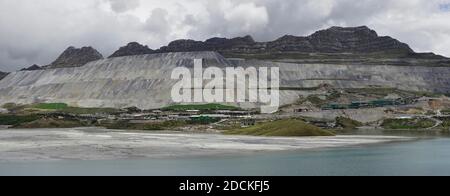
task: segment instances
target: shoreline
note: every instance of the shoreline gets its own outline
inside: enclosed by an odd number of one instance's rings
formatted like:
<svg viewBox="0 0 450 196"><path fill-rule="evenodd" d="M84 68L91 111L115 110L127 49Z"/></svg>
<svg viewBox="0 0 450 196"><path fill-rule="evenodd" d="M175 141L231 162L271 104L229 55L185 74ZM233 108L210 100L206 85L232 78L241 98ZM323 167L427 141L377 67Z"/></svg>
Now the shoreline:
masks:
<svg viewBox="0 0 450 196"><path fill-rule="evenodd" d="M56 161L65 160L111 160L134 159L188 158L197 157L247 155L271 152L304 151L350 147L354 147L385 143L411 141L417 139L413 137L390 136L342 135L327 137L264 137L227 135L208 133L207 134L170 132L132 132L124 130L111 130L96 128L75 128L73 129L6 129L0 131L0 162Z"/></svg>

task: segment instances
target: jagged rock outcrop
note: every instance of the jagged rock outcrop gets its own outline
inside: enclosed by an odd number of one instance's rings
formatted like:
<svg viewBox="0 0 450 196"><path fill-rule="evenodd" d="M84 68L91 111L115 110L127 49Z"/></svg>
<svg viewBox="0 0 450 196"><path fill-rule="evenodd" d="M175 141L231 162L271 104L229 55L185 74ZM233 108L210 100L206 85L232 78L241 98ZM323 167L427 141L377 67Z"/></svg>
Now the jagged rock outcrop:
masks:
<svg viewBox="0 0 450 196"><path fill-rule="evenodd" d="M177 40L172 42L167 46L162 47L158 52L162 53L167 52L177 52L198 51L207 51L209 50L207 46L202 42L200 41L190 40L186 40L182 39L184 40Z"/></svg>
<svg viewBox="0 0 450 196"><path fill-rule="evenodd" d="M103 59L103 57L101 53L100 53L95 49L91 47L87 47L77 48L71 46L64 51L54 62L47 66L45 66L45 68L50 69L55 68L76 67L82 66L89 62L95 61L98 60Z"/></svg>
<svg viewBox="0 0 450 196"><path fill-rule="evenodd" d="M0 70L0 80L1 80L7 76L8 74L9 73L1 72Z"/></svg>
<svg viewBox="0 0 450 196"><path fill-rule="evenodd" d="M157 52L176 52L199 51L210 51L212 50L227 53L231 52L236 53L262 53L285 52L314 53L375 53L379 52L384 53L392 53L392 52L404 54L415 53L408 45L390 37L384 36L380 36L374 31L365 26L361 27L352 27L348 28L338 27L332 27L328 29L319 31L311 35L306 37L287 35L280 38L274 41L268 42L255 42L251 36L240 37L231 39L221 38L215 38L209 39L204 42L191 40L179 40L171 42L168 46L162 48Z"/></svg>
<svg viewBox="0 0 450 196"><path fill-rule="evenodd" d="M374 31L365 26L361 27L350 28L336 27L332 27L326 30L319 31L308 37L307 38L308 40L314 48L312 49L316 52L327 53L369 53L380 52L387 53L396 52L406 54L415 52L406 44L387 36L380 36Z"/></svg>
<svg viewBox="0 0 450 196"><path fill-rule="evenodd" d="M22 69L19 71L29 71L42 70L43 68L38 65L35 64L27 68Z"/></svg>
<svg viewBox="0 0 450 196"><path fill-rule="evenodd" d="M240 50L257 49L253 46L258 45L251 36L246 36L244 37L239 37L231 39L221 38L213 38L209 39L204 42L191 40L177 40L172 42L167 46L161 48L156 51L162 53L171 52L178 52L201 51L222 51L231 50L233 51Z"/></svg>
<svg viewBox="0 0 450 196"><path fill-rule="evenodd" d="M141 55L146 54L150 54L154 53L154 50L151 49L147 46L142 45L136 42L132 42L126 45L127 46L122 47L111 55L109 58L116 57L126 56Z"/></svg>

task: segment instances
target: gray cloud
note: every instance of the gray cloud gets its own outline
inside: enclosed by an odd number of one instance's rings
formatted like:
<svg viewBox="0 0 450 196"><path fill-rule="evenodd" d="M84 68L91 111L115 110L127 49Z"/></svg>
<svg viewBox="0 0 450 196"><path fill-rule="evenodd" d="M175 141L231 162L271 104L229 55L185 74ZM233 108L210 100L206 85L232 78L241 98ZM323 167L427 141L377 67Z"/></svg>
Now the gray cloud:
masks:
<svg viewBox="0 0 450 196"><path fill-rule="evenodd" d="M140 4L140 1L138 0L107 0L110 4L112 10L118 13L122 13L128 11L138 8Z"/></svg>
<svg viewBox="0 0 450 196"><path fill-rule="evenodd" d="M155 8L151 13L148 19L145 21L144 28L145 31L148 32L148 35L151 36L151 41L152 43L156 42L156 44L158 44L166 40L170 36L171 28L173 27L167 24L171 24L170 23L168 18L169 14L166 10L159 8Z"/></svg>
<svg viewBox="0 0 450 196"><path fill-rule="evenodd" d="M157 48L174 39L186 38L202 40L215 36L232 37L250 34L260 41L272 40L285 34L306 35L320 29L335 25L344 26L355 26L366 25L376 30L382 35L389 35L409 44L417 51L430 51L450 56L450 26L447 24L450 18L449 6L450 0L279 0L164 0L80 0L76 1L62 0L0 0L0 70L11 71L36 63L43 65L50 63L68 46L93 46L106 56L128 42L135 41Z"/></svg>
<svg viewBox="0 0 450 196"><path fill-rule="evenodd" d="M450 11L450 3L446 2L448 3L440 3L439 5L439 9L444 12L446 12Z"/></svg>
<svg viewBox="0 0 450 196"><path fill-rule="evenodd" d="M61 52L69 46L92 46L104 53L111 53L117 46L121 45L125 42L145 37L145 33L138 30L142 25L138 18L130 16L120 18L114 14L106 11L99 11L100 1L86 0L81 3L77 1L47 0L40 3L36 3L32 0L2 0L0 3L0 58L0 70L9 71L13 71L35 63L43 65L51 63Z"/></svg>

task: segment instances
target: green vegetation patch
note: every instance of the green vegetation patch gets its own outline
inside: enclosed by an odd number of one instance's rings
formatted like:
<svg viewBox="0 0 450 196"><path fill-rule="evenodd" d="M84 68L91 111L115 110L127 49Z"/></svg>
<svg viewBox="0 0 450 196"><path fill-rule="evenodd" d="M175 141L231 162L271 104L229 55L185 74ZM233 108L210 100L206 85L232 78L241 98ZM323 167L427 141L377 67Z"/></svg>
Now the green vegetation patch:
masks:
<svg viewBox="0 0 450 196"><path fill-rule="evenodd" d="M312 91L319 90L320 88L320 86L316 87L280 87L279 90L282 91Z"/></svg>
<svg viewBox="0 0 450 196"><path fill-rule="evenodd" d="M327 100L324 100L315 95L310 95L312 96L308 96L306 100L307 101L308 101L315 105L315 106L319 106L323 105L327 103Z"/></svg>
<svg viewBox="0 0 450 196"><path fill-rule="evenodd" d="M395 88L381 87L374 87L372 88L355 88L345 89L346 92L352 94L364 94L371 95L386 96L392 93L403 93L403 92Z"/></svg>
<svg viewBox="0 0 450 196"><path fill-rule="evenodd" d="M332 132L327 131L313 125L308 124L303 121L295 119L284 119L286 120L281 120L269 122L262 123L252 127L227 131L223 134L234 135L242 135L263 136L281 136L292 137L315 136L335 136Z"/></svg>
<svg viewBox="0 0 450 196"><path fill-rule="evenodd" d="M428 119L387 119L383 121L382 126L383 128L388 129L422 129L429 128L434 126L436 122L432 120Z"/></svg>
<svg viewBox="0 0 450 196"><path fill-rule="evenodd" d="M442 125L442 126L446 128L450 128L450 120L445 120Z"/></svg>
<svg viewBox="0 0 450 196"><path fill-rule="evenodd" d="M202 116L197 118L193 118L187 123L193 124L206 125L218 122L222 119L218 118L215 118L204 116Z"/></svg>
<svg viewBox="0 0 450 196"><path fill-rule="evenodd" d="M128 121L119 121L109 124L101 125L99 126L104 126L109 129L113 129L134 130L147 130L151 131L166 130L172 130L190 125L205 125L213 123L220 121L221 120L217 118L203 117L198 117L200 118L195 118L187 121L177 120L163 121L159 122L137 123L132 123Z"/></svg>
<svg viewBox="0 0 450 196"><path fill-rule="evenodd" d="M336 120L336 125L341 127L345 129L355 129L364 125L364 124L360 122L349 118L343 117L337 117Z"/></svg>
<svg viewBox="0 0 450 196"><path fill-rule="evenodd" d="M35 104L26 106L26 108L31 109L46 110L50 110L52 111L65 113L72 114L93 114L104 113L108 114L115 113L120 111L119 109L109 108L87 108L75 107L71 107L64 103L38 103L40 104Z"/></svg>
<svg viewBox="0 0 450 196"><path fill-rule="evenodd" d="M98 113L110 114L115 113L120 111L119 109L111 108L84 108L72 107L69 107L65 108L58 110L60 112L72 114L100 114Z"/></svg>
<svg viewBox="0 0 450 196"><path fill-rule="evenodd" d="M332 91L331 93L322 98L318 95L310 95L307 97L299 100L298 103L301 104L308 101L317 107L322 107L330 103L331 102L333 102L340 98L342 95L341 93L336 91Z"/></svg>
<svg viewBox="0 0 450 196"><path fill-rule="evenodd" d="M36 109L51 110L59 110L64 109L68 107L68 105L64 103L38 103L40 104L35 104L30 107Z"/></svg>
<svg viewBox="0 0 450 196"><path fill-rule="evenodd" d="M198 105L192 104L194 105L176 105L170 106L163 108L163 110L170 111L178 111L197 110L203 111L220 110L239 110L240 108L232 106L230 106L219 104L208 104Z"/></svg>
<svg viewBox="0 0 450 196"><path fill-rule="evenodd" d="M38 115L34 115L34 114L32 115L0 115L0 125L7 125L16 126L20 124L34 121L39 119L41 117Z"/></svg>
<svg viewBox="0 0 450 196"><path fill-rule="evenodd" d="M7 103L2 106L2 107L6 109L11 111L23 109L25 107L14 103Z"/></svg>
<svg viewBox="0 0 450 196"><path fill-rule="evenodd" d="M81 127L90 126L87 124L77 120L66 120L58 119L46 118L42 118L31 122L28 122L24 123L14 126L14 128L26 128L24 129L33 128L70 128Z"/></svg>
<svg viewBox="0 0 450 196"><path fill-rule="evenodd" d="M161 122L143 123L131 123L127 121L119 121L117 122L111 124L103 125L102 125L109 129L113 129L132 130L148 130L152 131L165 130L169 130L173 129L187 125L188 124L184 121L165 121Z"/></svg>
<svg viewBox="0 0 450 196"><path fill-rule="evenodd" d="M445 109L440 112L445 115L450 115L450 109Z"/></svg>

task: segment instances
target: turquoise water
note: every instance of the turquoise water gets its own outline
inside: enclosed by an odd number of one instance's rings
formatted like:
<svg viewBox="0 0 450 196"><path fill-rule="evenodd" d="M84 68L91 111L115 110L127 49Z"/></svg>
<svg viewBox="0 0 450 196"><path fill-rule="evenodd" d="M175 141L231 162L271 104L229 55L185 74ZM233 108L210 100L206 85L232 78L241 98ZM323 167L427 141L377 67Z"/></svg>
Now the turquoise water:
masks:
<svg viewBox="0 0 450 196"><path fill-rule="evenodd" d="M352 176L369 175L450 175L450 138L436 138L434 139L425 139L409 142L385 144L373 146L333 149L304 152L283 152L259 154L248 156L224 157L180 158L169 159L137 160L93 161L67 161L20 163L0 163L0 175L186 175L190 176L195 175L231 176L242 175L258 176L262 175L277 176L297 176L348 175Z"/></svg>

